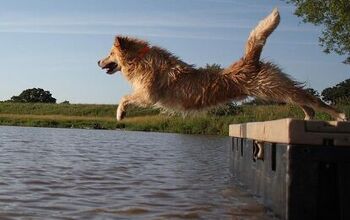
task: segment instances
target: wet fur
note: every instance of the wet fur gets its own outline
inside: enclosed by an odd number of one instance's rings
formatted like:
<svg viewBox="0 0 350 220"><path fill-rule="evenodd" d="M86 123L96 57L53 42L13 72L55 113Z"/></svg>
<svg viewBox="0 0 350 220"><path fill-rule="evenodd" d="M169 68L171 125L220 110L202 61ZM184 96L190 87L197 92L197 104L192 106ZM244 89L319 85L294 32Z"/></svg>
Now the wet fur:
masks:
<svg viewBox="0 0 350 220"><path fill-rule="evenodd" d="M125 115L125 111L129 105L148 106L156 106L182 112L205 109L236 100L241 100L249 96L257 97L268 100L282 101L299 105L305 113L305 119L312 119L315 113L314 109L326 112L337 120L346 120L345 115L324 103L319 99L306 92L301 84L293 80L278 67L270 62L264 62L260 60L260 55L267 38L279 24L280 17L276 8L272 13L260 22L250 34L246 44L244 56L238 61L222 71L214 72L206 72L184 62L166 50L156 46L151 46L145 41L139 39L121 36L117 36L109 56L98 63L100 67L109 69L110 74L120 70L133 86L135 92L122 98L119 104L117 112L117 119L121 120ZM110 64L115 64L112 70Z"/></svg>

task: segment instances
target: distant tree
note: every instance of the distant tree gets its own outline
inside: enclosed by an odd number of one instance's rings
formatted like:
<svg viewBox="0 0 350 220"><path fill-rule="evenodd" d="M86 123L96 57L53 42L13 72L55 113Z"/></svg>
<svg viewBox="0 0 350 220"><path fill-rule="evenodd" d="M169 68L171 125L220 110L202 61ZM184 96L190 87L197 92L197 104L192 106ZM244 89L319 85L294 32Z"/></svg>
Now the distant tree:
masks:
<svg viewBox="0 0 350 220"><path fill-rule="evenodd" d="M70 102L66 100L60 103L61 104L70 104Z"/></svg>
<svg viewBox="0 0 350 220"><path fill-rule="evenodd" d="M52 94L48 91L46 91L40 88L31 88L33 89L28 89L23 91L20 95L16 96L12 96L10 101L15 102L34 103L56 103L56 99L52 97Z"/></svg>
<svg viewBox="0 0 350 220"><path fill-rule="evenodd" d="M323 27L322 34L319 38L320 45L324 48L324 52L327 53L334 52L340 55L346 55L347 57L343 63L350 64L350 1L348 0L284 0L288 3L294 4L296 7L294 14L302 18L304 23L308 22L317 25L322 25Z"/></svg>
<svg viewBox="0 0 350 220"><path fill-rule="evenodd" d="M312 95L318 98L320 98L320 95L318 91L312 88L306 88L305 90Z"/></svg>
<svg viewBox="0 0 350 220"><path fill-rule="evenodd" d="M321 94L324 101L329 102L329 103L334 105L337 104L345 104L345 103L349 104L350 102L350 79L347 79L337 84L336 86L327 88L323 90Z"/></svg>

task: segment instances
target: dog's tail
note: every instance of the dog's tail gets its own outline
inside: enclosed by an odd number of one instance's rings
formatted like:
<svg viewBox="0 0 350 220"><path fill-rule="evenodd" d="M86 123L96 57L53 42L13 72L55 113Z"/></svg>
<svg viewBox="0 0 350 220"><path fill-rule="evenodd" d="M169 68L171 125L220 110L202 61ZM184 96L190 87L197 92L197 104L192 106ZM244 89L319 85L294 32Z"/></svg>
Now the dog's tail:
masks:
<svg viewBox="0 0 350 220"><path fill-rule="evenodd" d="M251 62L255 63L259 62L260 57L263 47L265 44L267 38L275 29L278 25L280 21L280 16L278 11L276 7L267 17L260 21L258 25L252 30L245 46L245 53L243 57L243 61L247 63Z"/></svg>

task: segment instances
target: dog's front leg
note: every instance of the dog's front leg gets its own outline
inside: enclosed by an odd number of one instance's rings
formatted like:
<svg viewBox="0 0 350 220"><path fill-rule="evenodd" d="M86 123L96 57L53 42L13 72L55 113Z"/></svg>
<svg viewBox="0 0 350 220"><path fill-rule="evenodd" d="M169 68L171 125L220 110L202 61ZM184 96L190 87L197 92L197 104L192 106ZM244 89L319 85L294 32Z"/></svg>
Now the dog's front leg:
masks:
<svg viewBox="0 0 350 220"><path fill-rule="evenodd" d="M132 97L132 95L126 95L128 96L123 96L120 101L117 109L116 116L117 121L120 121L125 117L126 111L127 106L130 104Z"/></svg>
<svg viewBox="0 0 350 220"><path fill-rule="evenodd" d="M126 113L126 111L129 105L133 105L142 106L144 107L149 106L148 102L146 102L142 97L144 96L134 93L136 94L127 95L122 97L118 106L116 114L116 118L119 122L120 121L125 117Z"/></svg>

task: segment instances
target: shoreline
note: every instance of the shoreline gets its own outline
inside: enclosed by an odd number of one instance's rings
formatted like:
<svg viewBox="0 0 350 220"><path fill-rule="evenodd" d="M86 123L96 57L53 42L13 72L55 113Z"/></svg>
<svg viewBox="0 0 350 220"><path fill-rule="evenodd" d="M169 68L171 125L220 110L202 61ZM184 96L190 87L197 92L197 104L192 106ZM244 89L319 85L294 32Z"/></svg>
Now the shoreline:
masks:
<svg viewBox="0 0 350 220"><path fill-rule="evenodd" d="M131 117L127 118L120 122L117 122L115 118L111 117L72 116L52 115L29 115L7 114L0 114L0 125L5 126L38 127L49 128L86 129L105 130L141 131L150 132L180 133L185 134L225 135L229 132L224 130L221 125L220 128L216 127L213 119L206 117L187 117L185 118L177 116L151 115ZM222 125L228 129L228 123L227 126Z"/></svg>
<svg viewBox="0 0 350 220"><path fill-rule="evenodd" d="M301 109L296 106L288 105L245 106L238 107L242 109L237 114L220 116L214 115L201 114L184 117L180 116L170 116L158 113L159 111L152 109L131 109L124 120L118 122L114 117L116 105L102 105L70 104L66 105L58 104L46 104L0 103L0 125L11 126L61 128L93 129L110 130L114 130L119 129L129 131L164 132L169 133L195 134L214 135L227 136L229 124L271 120L285 118L289 117L293 118L302 119L303 115ZM316 119L321 120L330 120L330 116L320 113L316 113ZM350 112L350 105L339 108L349 116Z"/></svg>

